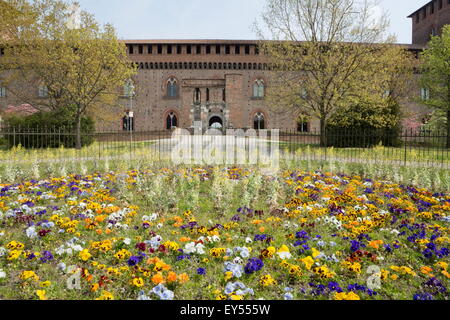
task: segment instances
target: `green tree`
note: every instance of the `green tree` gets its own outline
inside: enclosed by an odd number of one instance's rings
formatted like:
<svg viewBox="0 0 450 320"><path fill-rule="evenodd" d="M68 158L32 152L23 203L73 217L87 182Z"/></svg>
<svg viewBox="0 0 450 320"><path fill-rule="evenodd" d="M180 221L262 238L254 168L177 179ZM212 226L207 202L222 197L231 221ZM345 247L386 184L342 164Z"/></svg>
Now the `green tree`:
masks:
<svg viewBox="0 0 450 320"><path fill-rule="evenodd" d="M5 51L5 62L9 67L7 82L11 84L26 84L35 88L40 87L41 94L39 98L35 90L23 90L22 86L10 85L9 90L24 103L28 103L39 110L45 111L63 108L72 113L76 132L76 148L81 148L81 120L85 115L90 114L96 116L111 113L119 107L118 98L122 93L124 83L136 74L136 68L128 59L125 44L119 41L114 28L110 25L100 26L92 15L83 11L79 14L78 24L73 22L75 17L71 10L72 6L64 1L60 0L35 0L27 3L32 13L33 19L32 23L22 25L18 30L17 35ZM16 2L9 0L12 5Z"/></svg>
<svg viewBox="0 0 450 320"><path fill-rule="evenodd" d="M425 105L441 111L446 115L446 126L447 136L446 147L450 149L450 25L447 25L443 28L441 36L433 36L427 47L421 55L421 60L422 64L421 69L422 73L421 82L423 87L429 89L430 97L422 101Z"/></svg>
<svg viewBox="0 0 450 320"><path fill-rule="evenodd" d="M262 40L261 47L270 58L271 66L277 73L268 89L267 99L273 108L286 110L291 109L293 113L310 115L320 119L321 135L321 144L326 145L326 131L327 123L334 112L347 106L369 101L374 104L386 105L386 97L384 93L400 86L394 74L410 61L404 48L393 44L394 39L386 34L388 22L385 14L374 15L375 2L364 0L267 0L266 9L262 16L264 28L257 26L257 30ZM266 39L264 30L268 30L272 41Z"/></svg>

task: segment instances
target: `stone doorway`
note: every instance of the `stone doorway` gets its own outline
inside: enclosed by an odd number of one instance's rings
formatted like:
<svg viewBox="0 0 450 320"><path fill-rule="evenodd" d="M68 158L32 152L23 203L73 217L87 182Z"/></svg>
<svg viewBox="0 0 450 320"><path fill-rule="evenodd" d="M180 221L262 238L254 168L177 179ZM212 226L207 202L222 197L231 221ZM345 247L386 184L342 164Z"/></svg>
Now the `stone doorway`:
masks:
<svg viewBox="0 0 450 320"><path fill-rule="evenodd" d="M211 128L218 129L222 130L224 125L223 123L223 119L219 116L212 116L209 121L209 127Z"/></svg>

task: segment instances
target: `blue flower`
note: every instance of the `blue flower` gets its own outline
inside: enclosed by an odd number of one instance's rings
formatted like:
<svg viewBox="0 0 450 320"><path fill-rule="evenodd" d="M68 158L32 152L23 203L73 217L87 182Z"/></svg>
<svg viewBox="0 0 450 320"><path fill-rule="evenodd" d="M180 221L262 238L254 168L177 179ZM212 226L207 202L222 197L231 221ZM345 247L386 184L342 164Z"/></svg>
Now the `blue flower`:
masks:
<svg viewBox="0 0 450 320"><path fill-rule="evenodd" d="M361 246L359 242L355 240L352 240L351 243L351 251L355 252L359 250Z"/></svg>
<svg viewBox="0 0 450 320"><path fill-rule="evenodd" d="M259 271L263 268L264 264L262 260L258 258L251 258L248 262L244 269L246 274L251 274L255 272Z"/></svg>
<svg viewBox="0 0 450 320"><path fill-rule="evenodd" d="M285 293L284 296L284 300L293 300L294 297L293 297L292 293Z"/></svg>
<svg viewBox="0 0 450 320"><path fill-rule="evenodd" d="M431 294L427 293L418 293L420 294L416 294L413 296L413 300L434 300L433 296Z"/></svg>
<svg viewBox="0 0 450 320"><path fill-rule="evenodd" d="M43 263L53 260L54 258L51 252L49 251L43 251L42 253L42 257L40 259L41 262Z"/></svg>
<svg viewBox="0 0 450 320"><path fill-rule="evenodd" d="M128 265L130 266L134 266L141 262L143 258L143 256L131 256L127 262Z"/></svg>
<svg viewBox="0 0 450 320"><path fill-rule="evenodd" d="M197 274L200 275L206 275L206 270L203 268L198 268L197 270Z"/></svg>

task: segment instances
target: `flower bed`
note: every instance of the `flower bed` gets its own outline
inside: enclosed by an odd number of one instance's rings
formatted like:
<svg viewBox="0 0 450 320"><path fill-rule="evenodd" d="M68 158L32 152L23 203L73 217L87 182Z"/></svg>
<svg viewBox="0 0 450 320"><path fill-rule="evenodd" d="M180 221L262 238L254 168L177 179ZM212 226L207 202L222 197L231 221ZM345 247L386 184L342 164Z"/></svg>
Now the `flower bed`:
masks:
<svg viewBox="0 0 450 320"><path fill-rule="evenodd" d="M237 168L233 169L175 169L77 176L0 186L0 299L230 299L234 300L249 299L448 299L450 195L391 183L341 175L287 171L271 176Z"/></svg>

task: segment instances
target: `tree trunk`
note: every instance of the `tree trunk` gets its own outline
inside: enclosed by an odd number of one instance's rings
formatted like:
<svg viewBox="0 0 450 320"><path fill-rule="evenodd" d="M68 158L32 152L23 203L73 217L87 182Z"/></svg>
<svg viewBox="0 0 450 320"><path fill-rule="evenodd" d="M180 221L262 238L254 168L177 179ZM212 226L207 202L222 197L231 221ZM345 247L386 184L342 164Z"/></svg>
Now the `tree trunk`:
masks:
<svg viewBox="0 0 450 320"><path fill-rule="evenodd" d="M447 137L446 146L449 150L450 148L450 109L448 110L447 111Z"/></svg>
<svg viewBox="0 0 450 320"><path fill-rule="evenodd" d="M75 146L77 150L80 150L82 146L81 145L81 115L77 115L76 124L76 146Z"/></svg>
<svg viewBox="0 0 450 320"><path fill-rule="evenodd" d="M326 122L326 118L324 117L320 119L320 146L323 147L327 147L327 142L326 127L327 123Z"/></svg>

